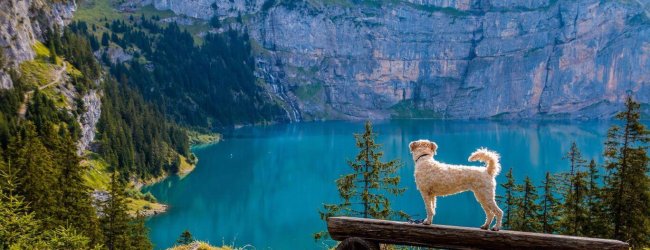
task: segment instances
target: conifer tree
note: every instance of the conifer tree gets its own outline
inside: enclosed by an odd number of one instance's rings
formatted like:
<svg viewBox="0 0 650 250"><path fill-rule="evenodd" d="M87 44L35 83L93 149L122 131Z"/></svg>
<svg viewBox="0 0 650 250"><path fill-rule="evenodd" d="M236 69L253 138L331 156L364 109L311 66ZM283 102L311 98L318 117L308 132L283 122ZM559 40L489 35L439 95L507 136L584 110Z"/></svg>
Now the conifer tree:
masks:
<svg viewBox="0 0 650 250"><path fill-rule="evenodd" d="M0 158L0 249L18 248L17 245L23 245L38 237L38 230L39 224L33 213L28 211L24 198L14 193L18 185L18 180L15 174L15 170L10 163L6 164Z"/></svg>
<svg viewBox="0 0 650 250"><path fill-rule="evenodd" d="M192 243L194 240L192 235L187 228L184 232L183 231L175 243L177 243L181 245L186 245Z"/></svg>
<svg viewBox="0 0 650 250"><path fill-rule="evenodd" d="M587 223L588 212L586 206L585 200L587 192L586 172L582 171L586 162L582 157L581 153L575 142L573 142L569 151L563 158L569 160L571 169L568 174L562 174L563 188L563 202L561 207L562 211L562 215L559 221L560 232L564 234L575 235L577 236L584 235L584 228Z"/></svg>
<svg viewBox="0 0 650 250"><path fill-rule="evenodd" d="M148 250L153 249L153 245L148 237L148 229L145 224L145 217L140 214L138 214L137 218L131 222L131 236L130 241L132 245L132 249L143 250Z"/></svg>
<svg viewBox="0 0 650 250"><path fill-rule="evenodd" d="M556 183L555 180L549 172L547 172L544 179L542 188L543 192L539 207L540 208L541 232L546 233L553 233L557 231L558 211L560 204L555 196L556 186L555 188Z"/></svg>
<svg viewBox="0 0 650 250"><path fill-rule="evenodd" d="M91 191L83 178L83 173L86 169L79 164L79 158L76 153L76 144L72 139L68 133L64 131L57 141L57 163L61 169L61 173L58 179L59 188L62 192L61 201L62 212L60 215L61 219L65 224L70 226L78 232L82 232L93 240L92 244L102 244L101 235L95 210L92 206L91 195Z"/></svg>
<svg viewBox="0 0 650 250"><path fill-rule="evenodd" d="M587 185L585 203L586 201L587 215L584 231L584 235L592 237L606 237L607 224L606 224L604 219L605 215L603 214L602 189L599 185L600 176L596 162L592 159L588 165L587 176Z"/></svg>
<svg viewBox="0 0 650 250"><path fill-rule="evenodd" d="M331 216L340 215L359 216L357 217L382 219L395 218L409 218L404 212L392 210L390 204L388 194L397 196L402 194L406 190L399 187L400 178L397 174L397 171L403 164L397 159L386 162L382 162L383 153L380 145L375 142L376 134L373 132L371 123L369 121L365 123L365 131L361 134L355 134L356 145L359 149L359 153L354 159L348 161L348 165L352 168L353 172L349 174L341 176L336 182L340 196L343 200L343 203L337 204L324 204L325 211L319 211L321 219L325 220ZM315 234L315 238L319 239L326 235L324 232Z"/></svg>
<svg viewBox="0 0 650 250"><path fill-rule="evenodd" d="M105 245L109 250L120 249L130 249L131 243L129 219L129 216L127 212L127 202L125 198L125 188L119 178L117 173L112 173L109 191L109 198L102 205L101 210L102 216L100 219L102 229L105 239Z"/></svg>
<svg viewBox="0 0 650 250"><path fill-rule="evenodd" d="M622 127L615 125L609 129L605 146L605 168L608 172L603 191L604 204L607 204L605 214L610 219L612 230L609 236L622 241L628 241L632 247L650 247L650 192L649 161L647 153L649 139L649 131L640 121L640 105L628 96L625 105L625 110L614 117L622 122Z"/></svg>
<svg viewBox="0 0 650 250"><path fill-rule="evenodd" d="M57 219L56 213L60 210L60 204L57 197L61 197L60 190L56 185L57 181L55 177L59 176L58 169L54 166L51 153L43 144L37 135L35 126L30 121L26 121L19 135L13 139L9 146L9 160L16 169L16 174L18 181L17 194L24 197L25 201L30 204L31 210L35 212L35 216L39 219L45 220L44 225L48 228L61 224Z"/></svg>
<svg viewBox="0 0 650 250"><path fill-rule="evenodd" d="M505 204L504 208L505 214L503 218L504 219L503 223L503 227L510 229L515 225L514 220L515 222L515 217L517 213L517 208L518 200L517 193L518 193L511 167L506 174L506 179L507 179L506 183L499 184L505 189L505 195L502 197Z"/></svg>
<svg viewBox="0 0 650 250"><path fill-rule="evenodd" d="M537 191L530 178L527 176L524 181L524 183L521 188L522 192L522 197L519 199L516 228L512 229L523 231L535 232L540 230L541 226L538 211L541 209L537 203L538 196Z"/></svg>
<svg viewBox="0 0 650 250"><path fill-rule="evenodd" d="M57 64L57 60L56 59L57 55L56 50L54 46L54 42L52 41L51 41L47 44L49 44L49 48L48 48L50 52L50 63L55 64Z"/></svg>

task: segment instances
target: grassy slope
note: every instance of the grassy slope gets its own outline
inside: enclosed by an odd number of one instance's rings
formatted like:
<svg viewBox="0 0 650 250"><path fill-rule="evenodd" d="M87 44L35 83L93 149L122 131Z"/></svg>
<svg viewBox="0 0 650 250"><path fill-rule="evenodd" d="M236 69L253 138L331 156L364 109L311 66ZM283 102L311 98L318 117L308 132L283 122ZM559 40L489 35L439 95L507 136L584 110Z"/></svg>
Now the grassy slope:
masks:
<svg viewBox="0 0 650 250"><path fill-rule="evenodd" d="M104 191L108 190L110 183L110 176L109 165L101 156L96 153L90 152L86 152L84 159L81 163L82 166L87 167L88 171L84 177L85 182L91 189ZM134 196L127 199L130 214L135 215L137 211L141 211L153 209L159 211L164 209L162 204L155 202L146 200L143 195L131 195ZM133 191L129 193L140 193L132 187L128 188Z"/></svg>
<svg viewBox="0 0 650 250"><path fill-rule="evenodd" d="M78 21L82 21L87 22L90 28L94 23L97 27L95 34L98 38L104 32L108 32L110 35L110 31L104 27L104 23L114 20L120 20L127 21L131 15L136 19L143 15L147 18L157 16L162 19L177 16L170 10L163 11L155 9L152 5L148 5L140 8L133 13L120 12L113 7L110 0L93 0L92 2L86 1L81 2L78 9L75 14L73 20ZM181 25L180 27L191 33L198 42L202 39L197 34L210 29L205 21L198 19L192 19L195 20L194 25L185 26Z"/></svg>
<svg viewBox="0 0 650 250"><path fill-rule="evenodd" d="M175 246L171 248L168 248L168 250L190 250L194 249L201 250L235 250L244 249L242 248L238 248L230 246L225 246L217 247L213 246L206 242L198 241L196 241L190 244Z"/></svg>

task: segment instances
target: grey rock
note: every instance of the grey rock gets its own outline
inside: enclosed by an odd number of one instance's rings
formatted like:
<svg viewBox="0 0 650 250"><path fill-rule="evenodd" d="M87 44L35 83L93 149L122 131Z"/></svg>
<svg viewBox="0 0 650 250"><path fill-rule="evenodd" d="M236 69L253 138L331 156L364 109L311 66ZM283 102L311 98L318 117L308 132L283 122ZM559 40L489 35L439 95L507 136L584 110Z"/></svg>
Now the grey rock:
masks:
<svg viewBox="0 0 650 250"><path fill-rule="evenodd" d="M647 4L638 1L562 0L411 0L403 2L386 2L379 6L364 4L335 5L328 2L304 1L291 6L279 4L263 9L264 0L153 0L154 6L188 16L208 19L215 13L223 18L246 14L245 25L258 49L258 75L266 81L268 91L286 104L287 115L294 120L386 118L395 117L478 118L608 118L621 109L625 96L630 94L646 106L650 101L650 22ZM217 9L209 8L215 2Z"/></svg>
<svg viewBox="0 0 650 250"><path fill-rule="evenodd" d="M51 3L50 1L38 0L4 0L0 2L0 49L3 49L4 60L10 68L18 66L22 61L34 59L35 54L32 48L37 39L43 41L43 35L46 30L55 26L62 27L70 22L76 9L76 1L72 1ZM13 86L6 74L0 74L0 88L8 88Z"/></svg>
<svg viewBox="0 0 650 250"><path fill-rule="evenodd" d="M96 133L96 127L101 115L101 100L100 95L97 90L91 89L88 93L84 95L82 99L84 104L85 112L80 116L81 132L81 137L78 143L78 153L81 154L86 150L90 149L91 145L94 140Z"/></svg>

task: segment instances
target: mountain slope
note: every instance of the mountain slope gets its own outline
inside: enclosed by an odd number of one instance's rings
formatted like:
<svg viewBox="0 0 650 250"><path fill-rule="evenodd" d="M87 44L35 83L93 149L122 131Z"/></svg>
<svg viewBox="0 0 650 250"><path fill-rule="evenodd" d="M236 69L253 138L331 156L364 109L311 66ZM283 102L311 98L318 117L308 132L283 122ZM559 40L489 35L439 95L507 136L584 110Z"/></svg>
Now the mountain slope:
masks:
<svg viewBox="0 0 650 250"><path fill-rule="evenodd" d="M402 117L471 118L491 117L502 118L608 118L621 106L625 95L631 94L647 108L650 99L650 23L647 10L639 1L561 0L534 1L530 0L491 1L484 0L428 1L332 1L270 0L247 1L239 0L154 0L152 4L157 8L208 20L215 12L223 22L241 15L258 49L258 72L270 84L270 89L297 111L294 119L342 118L346 119Z"/></svg>

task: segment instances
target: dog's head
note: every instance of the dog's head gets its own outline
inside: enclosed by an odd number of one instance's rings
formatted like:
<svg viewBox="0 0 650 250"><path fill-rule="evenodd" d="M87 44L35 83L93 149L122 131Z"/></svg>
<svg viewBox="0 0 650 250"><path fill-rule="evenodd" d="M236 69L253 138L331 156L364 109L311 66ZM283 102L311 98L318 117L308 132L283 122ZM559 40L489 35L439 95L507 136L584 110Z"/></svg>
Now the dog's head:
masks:
<svg viewBox="0 0 650 250"><path fill-rule="evenodd" d="M409 145L410 151L415 160L415 158L425 154L431 154L429 155L433 156L436 154L438 146L435 142L432 142L428 140L419 140L415 141L412 141Z"/></svg>

